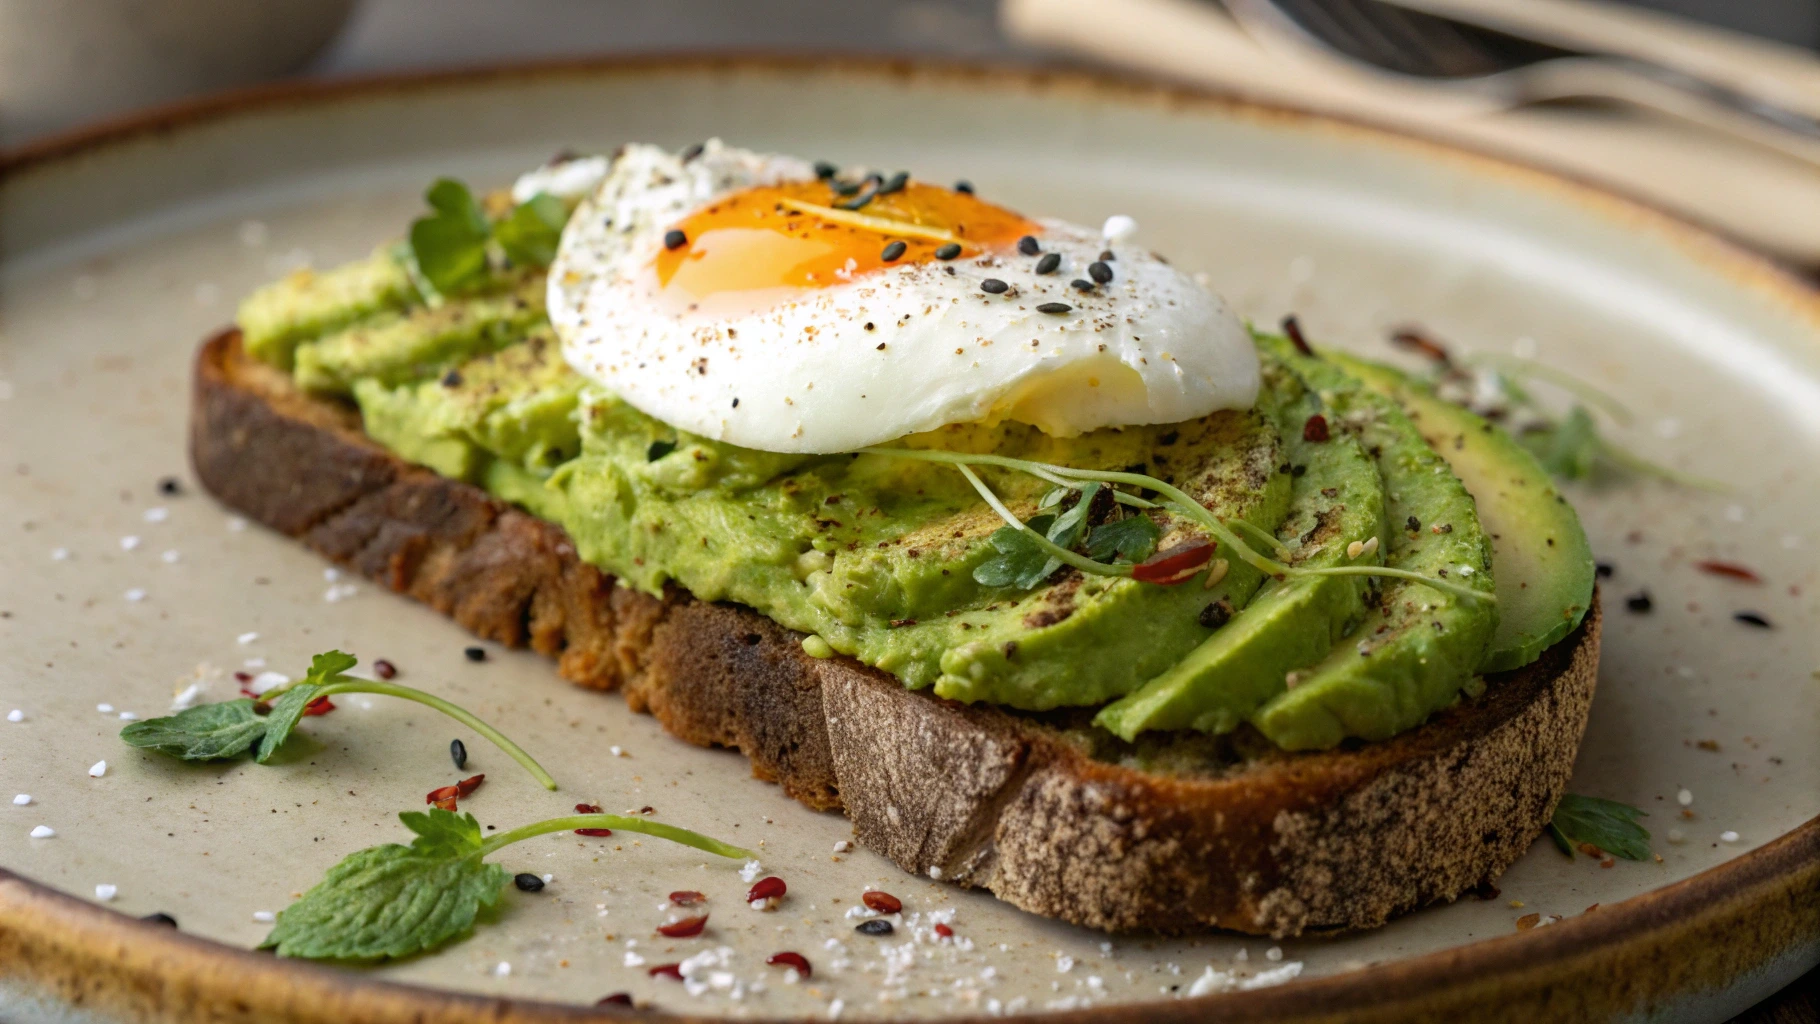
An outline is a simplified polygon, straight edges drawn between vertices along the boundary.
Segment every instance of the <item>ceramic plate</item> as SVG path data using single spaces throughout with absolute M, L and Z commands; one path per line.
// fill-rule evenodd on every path
M 210 103 L 27 153 L 0 180 L 0 704 L 23 720 L 0 722 L 0 791 L 30 795 L 0 810 L 0 1006 L 10 1019 L 547 1020 L 619 990 L 676 1013 L 778 1017 L 942 1016 L 1071 1009 L 1102 1019 L 1197 1019 L 1217 1006 L 1184 1001 L 1208 970 L 1291 982 L 1211 997 L 1233 1018 L 1637 1019 L 1717 1020 L 1820 962 L 1820 654 L 1809 626 L 1820 585 L 1820 298 L 1757 260 L 1640 207 L 1535 172 L 1316 117 L 1089 79 L 852 63 L 702 60 L 555 68 L 277 92 Z M 608 151 L 625 139 L 679 146 L 714 134 L 744 145 L 965 179 L 1007 205 L 1095 224 L 1113 212 L 1136 217 L 1144 243 L 1197 271 L 1260 323 L 1295 311 L 1315 338 L 1383 355 L 1389 329 L 1415 322 L 1464 349 L 1525 353 L 1619 397 L 1635 415 L 1612 436 L 1642 456 L 1728 484 L 1723 494 L 1636 480 L 1574 491 L 1599 557 L 1612 563 L 1600 688 L 1572 789 L 1644 807 L 1659 859 L 1607 867 L 1540 842 L 1499 881 L 1500 895 L 1422 910 L 1366 935 L 1281 942 L 1216 934 L 1184 940 L 1099 935 L 1051 923 L 836 847 L 851 834 L 843 818 L 796 807 L 731 753 L 686 748 L 615 698 L 568 688 L 540 657 L 494 649 L 483 664 L 463 658 L 470 639 L 437 614 L 362 582 L 329 578 L 315 556 L 218 508 L 186 475 L 187 369 L 198 339 L 229 322 L 239 295 L 291 268 L 356 258 L 401 230 L 438 174 L 498 185 L 562 147 Z M 653 841 L 544 838 L 509 850 L 505 864 L 552 877 L 444 952 L 376 969 L 343 972 L 246 953 L 268 930 L 263 922 L 351 850 L 404 835 L 395 815 L 452 778 L 450 722 L 396 701 L 356 699 L 305 726 L 310 739 L 276 765 L 188 766 L 132 751 L 115 737 L 125 715 L 156 716 L 192 681 L 232 697 L 234 671 L 299 673 L 313 652 L 333 647 L 396 663 L 402 680 L 447 695 L 489 717 L 555 769 L 564 789 L 549 795 L 468 734 L 474 765 L 489 781 L 464 807 L 500 828 L 564 811 L 577 800 L 637 809 L 755 846 L 791 887 L 784 909 L 765 915 L 741 907 L 739 868 Z M 868 886 L 895 892 L 913 915 L 949 911 L 961 944 L 869 939 L 846 914 Z M 654 940 L 664 892 L 707 891 L 716 908 L 707 940 Z M 698 994 L 645 970 L 706 949 L 725 959 Z M 814 979 L 794 984 L 764 957 L 788 948 L 814 961 Z M 1752 566 L 1761 585 L 1697 572 L 1702 558 Z M 174 915 L 182 932 L 134 923 L 152 911 Z M 1644 591 L 1654 611 L 1628 612 L 1625 598 Z

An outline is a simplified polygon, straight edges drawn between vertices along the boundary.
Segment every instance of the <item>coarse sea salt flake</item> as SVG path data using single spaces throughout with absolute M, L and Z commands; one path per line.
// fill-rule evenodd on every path
M 114 706 L 108 703 L 101 703 L 96 706 L 97 712 L 105 714 L 112 714 L 115 710 Z
M 740 876 L 742 880 L 749 883 L 755 881 L 763 871 L 762 864 L 757 860 L 747 860 L 740 870 Z
M 1694 796 L 1688 788 L 1683 788 L 1678 791 L 1676 798 L 1680 806 L 1687 807 L 1692 805 L 1694 801 Z
M 31 838 L 37 839 L 50 838 L 56 835 L 55 831 L 50 826 L 40 825 L 33 828 L 29 834 Z
M 261 694 L 273 688 L 292 682 L 289 676 L 273 671 L 264 671 L 255 676 L 247 685 L 247 689 L 256 695 Z
M 12 801 L 15 806 L 26 806 L 32 804 L 32 798 L 29 794 L 21 793 L 15 795 Z
M 249 631 L 241 634 L 236 638 L 237 643 L 241 645 L 247 645 L 259 640 L 259 633 L 255 631 Z
M 7 716 L 7 721 L 14 723 L 19 723 L 25 721 L 26 716 L 21 709 L 12 709 Z
M 130 535 L 122 537 L 119 542 L 120 548 L 124 551 L 131 551 L 136 549 L 140 546 L 141 540 L 138 536 Z
M 99 778 L 105 775 L 108 767 L 105 759 L 97 762 L 88 769 L 88 774 L 90 777 Z
M 161 553 L 161 560 L 167 564 L 175 564 L 180 561 L 181 556 L 179 551 L 172 548 Z
M 142 602 L 147 595 L 147 591 L 143 588 L 133 588 L 126 591 L 123 596 L 129 602 Z
M 68 548 L 64 547 L 59 547 L 52 550 L 50 557 L 55 561 L 66 561 L 70 556 L 70 552 Z
M 1723 842 L 1728 843 L 1737 843 L 1740 839 L 1740 834 L 1735 831 L 1728 830 L 1721 833 L 1719 838 Z
M 110 901 L 114 899 L 119 889 L 114 884 L 102 883 L 95 886 L 95 894 L 97 899 L 103 901 Z
M 158 523 L 168 520 L 168 509 L 161 507 L 153 507 L 146 510 L 143 515 L 144 521 L 151 523 Z
M 118 715 L 119 719 L 123 721 L 133 721 L 138 719 L 138 715 L 131 711 L 121 711 Z
M 262 910 L 252 912 L 253 921 L 265 923 L 275 922 L 276 916 L 274 912 Z

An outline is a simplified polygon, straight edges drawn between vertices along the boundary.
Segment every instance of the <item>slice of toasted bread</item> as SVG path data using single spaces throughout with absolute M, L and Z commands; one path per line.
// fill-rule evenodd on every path
M 808 658 L 797 635 L 746 608 L 700 602 L 677 589 L 658 599 L 626 588 L 578 557 L 562 528 L 394 456 L 363 435 L 357 410 L 300 393 L 285 375 L 245 356 L 237 333 L 225 332 L 202 345 L 195 367 L 190 451 L 199 480 L 221 500 L 368 578 L 439 609 L 479 636 L 556 656 L 562 676 L 589 689 L 618 689 L 684 741 L 741 749 L 755 772 L 813 809 L 843 808 L 862 843 L 910 871 L 982 889 L 1031 912 L 1099 929 L 1180 932 L 1213 926 L 1276 936 L 1377 926 L 1396 913 L 1455 896 L 1502 873 L 1543 829 L 1569 777 L 1595 687 L 1600 621 L 1597 602 L 1581 627 L 1529 667 L 1489 679 L 1485 693 L 1392 740 L 1293 755 L 1246 737 L 1170 736 L 1129 747 L 1064 715 L 1033 716 L 939 700 L 846 658 Z

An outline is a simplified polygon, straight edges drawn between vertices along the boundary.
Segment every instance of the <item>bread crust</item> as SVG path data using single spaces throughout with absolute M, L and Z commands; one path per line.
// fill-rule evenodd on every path
M 561 528 L 394 456 L 363 435 L 356 409 L 298 393 L 286 376 L 245 356 L 236 331 L 205 341 L 195 360 L 189 445 L 198 479 L 220 500 L 351 570 L 440 610 L 478 636 L 554 656 L 561 676 L 585 688 L 616 690 L 682 740 L 742 750 L 759 776 L 811 808 L 844 810 L 860 843 L 910 871 L 986 890 L 1024 910 L 1101 930 L 1185 932 L 1215 927 L 1275 936 L 1374 927 L 1398 913 L 1456 896 L 1501 874 L 1541 832 L 1568 780 L 1593 696 L 1599 652 L 1598 598 L 1580 628 L 1530 666 L 1489 679 L 1485 694 L 1391 740 L 1322 752 L 1255 751 L 1248 759 L 1191 771 L 1146 770 L 1091 756 L 1076 736 L 1039 717 L 937 699 L 847 658 L 808 658 L 797 635 L 747 608 L 700 602 L 675 587 L 659 599 L 630 589 L 581 559 Z

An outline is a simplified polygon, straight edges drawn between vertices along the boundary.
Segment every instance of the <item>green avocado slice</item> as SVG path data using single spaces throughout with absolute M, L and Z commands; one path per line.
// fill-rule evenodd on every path
M 1347 575 L 1268 582 L 1254 600 L 1174 666 L 1099 712 L 1094 723 L 1129 741 L 1146 730 L 1190 728 L 1213 733 L 1229 732 L 1266 700 L 1283 690 L 1286 673 L 1319 662 L 1364 614 L 1369 577 Z M 1293 565 L 1312 568 L 1351 564 L 1381 564 L 1388 540 L 1384 525 L 1385 494 L 1376 466 L 1358 439 L 1342 427 L 1362 385 L 1328 364 L 1301 356 L 1272 339 L 1259 339 L 1265 351 L 1264 370 L 1273 391 L 1300 396 L 1284 404 L 1278 423 L 1288 462 L 1306 470 L 1294 478 L 1289 512 L 1275 536 L 1294 546 Z M 1330 432 L 1327 440 L 1308 440 L 1304 427 L 1315 414 L 1322 414 Z M 1375 540 L 1370 554 L 1350 555 L 1350 546 Z
M 1501 429 L 1471 412 L 1444 400 L 1399 370 L 1337 353 L 1324 354 L 1374 389 L 1396 400 L 1477 500 L 1480 519 L 1492 541 L 1494 579 L 1499 603 L 1499 625 L 1479 672 L 1509 671 L 1535 661 L 1543 651 L 1576 629 L 1590 605 L 1596 574 L 1592 550 L 1576 513 L 1532 454 Z
M 416 301 L 417 294 L 407 273 L 390 246 L 378 249 L 367 258 L 325 271 L 300 270 L 255 291 L 242 302 L 236 316 L 247 352 L 257 359 L 287 371 L 292 370 L 294 350 L 299 344 L 368 317 L 402 309 Z
M 1278 747 L 1291 750 L 1332 748 L 1347 738 L 1383 739 L 1415 726 L 1452 701 L 1461 690 L 1481 685 L 1475 675 L 1498 623 L 1497 605 L 1454 595 L 1416 581 L 1384 578 L 1378 603 L 1356 630 L 1313 667 L 1292 674 L 1293 684 L 1258 708 L 1248 720 Z M 1360 389 L 1355 421 L 1377 462 L 1387 496 L 1386 514 L 1392 529 L 1386 565 L 1432 576 L 1442 575 L 1488 596 L 1493 590 L 1490 543 L 1478 520 L 1472 496 L 1395 402 L 1370 389 Z

